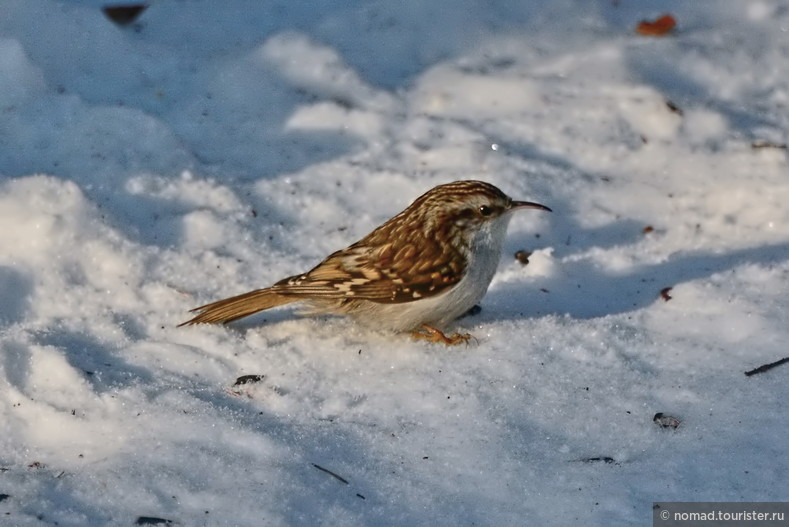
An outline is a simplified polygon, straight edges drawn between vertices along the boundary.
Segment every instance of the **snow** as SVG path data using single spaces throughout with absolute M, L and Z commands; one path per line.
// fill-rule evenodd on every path
M 0 491 L 0 523 L 11 525 L 131 525 L 140 518 L 161 518 L 182 525 L 651 525 L 652 501 L 784 501 L 788 495 L 787 365 L 750 377 L 742 373 L 789 355 L 789 188 L 786 145 L 789 134 L 789 11 L 780 0 L 700 2 L 555 1 L 235 2 L 219 7 L 209 0 L 154 1 L 134 25 L 119 27 L 103 16 L 100 0 L 5 0 L 0 18 Z M 456 322 L 476 338 L 468 347 L 448 348 L 361 327 L 341 317 L 300 317 L 288 306 L 227 327 L 176 327 L 199 304 L 263 286 L 306 269 L 369 232 L 432 186 L 458 179 L 484 179 L 516 198 L 550 205 L 554 214 L 526 211 L 513 218 L 499 270 L 478 314 Z M 635 35 L 636 23 L 669 12 L 679 21 L 676 33 L 658 38 Z M 682 420 L 677 430 L 663 430 L 651 421 L 658 411 Z M 241 375 L 263 375 L 262 381 L 233 386 Z M 526 267 L 512 256 L 518 249 L 533 252 Z

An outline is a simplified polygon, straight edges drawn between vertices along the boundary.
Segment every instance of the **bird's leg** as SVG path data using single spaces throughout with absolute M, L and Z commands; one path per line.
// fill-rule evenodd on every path
M 448 336 L 438 329 L 428 324 L 422 324 L 421 326 L 425 331 L 412 331 L 411 336 L 416 339 L 421 339 L 436 343 L 442 343 L 448 346 L 452 346 L 466 343 L 474 337 L 469 333 L 462 334 L 456 333 Z

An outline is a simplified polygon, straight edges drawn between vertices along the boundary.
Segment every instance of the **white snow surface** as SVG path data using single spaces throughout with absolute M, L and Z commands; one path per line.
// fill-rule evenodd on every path
M 780 0 L 692 2 L 456 0 L 338 2 L 158 0 L 134 24 L 121 28 L 102 14 L 100 1 L 4 0 L 0 10 L 0 490 L 0 524 L 19 526 L 130 525 L 159 518 L 175 525 L 432 525 L 651 525 L 652 501 L 786 501 L 789 497 L 789 364 L 751 377 L 743 372 L 789 355 L 789 166 L 789 8 Z M 449 348 L 357 326 L 343 317 L 302 317 L 285 307 L 232 326 L 177 327 L 197 305 L 264 286 L 304 270 L 363 236 L 432 186 L 459 179 L 485 179 L 517 199 L 538 200 L 555 212 L 521 211 L 511 223 L 502 260 L 479 314 L 458 320 L 456 329 L 476 336 L 471 345 Z M 660 39 L 635 34 L 636 23 L 665 13 L 676 16 L 677 31 Z M 682 420 L 677 430 L 660 429 L 652 420 L 657 411 Z M 512 256 L 520 248 L 534 253 L 525 267 Z M 263 375 L 259 382 L 232 386 L 241 375 Z

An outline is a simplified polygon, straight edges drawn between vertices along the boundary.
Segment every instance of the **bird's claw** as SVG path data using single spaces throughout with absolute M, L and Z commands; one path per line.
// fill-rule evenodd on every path
M 412 331 L 411 336 L 416 339 L 426 340 L 430 342 L 441 343 L 449 346 L 453 346 L 463 344 L 468 344 L 469 341 L 474 338 L 471 334 L 467 333 L 462 334 L 458 333 L 447 335 L 438 329 L 427 324 L 422 324 L 423 331 Z

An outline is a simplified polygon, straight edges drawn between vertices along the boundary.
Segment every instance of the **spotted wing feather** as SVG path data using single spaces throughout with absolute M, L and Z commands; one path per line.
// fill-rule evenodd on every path
M 404 240 L 400 243 L 386 243 L 382 245 L 369 244 L 370 240 L 365 239 L 345 250 L 336 252 L 307 273 L 285 279 L 272 286 L 272 291 L 284 296 L 294 295 L 338 299 L 346 298 L 364 300 L 381 303 L 403 303 L 439 294 L 462 279 L 462 270 L 457 257 L 453 258 L 439 250 L 434 242 L 418 245 L 409 240 Z

